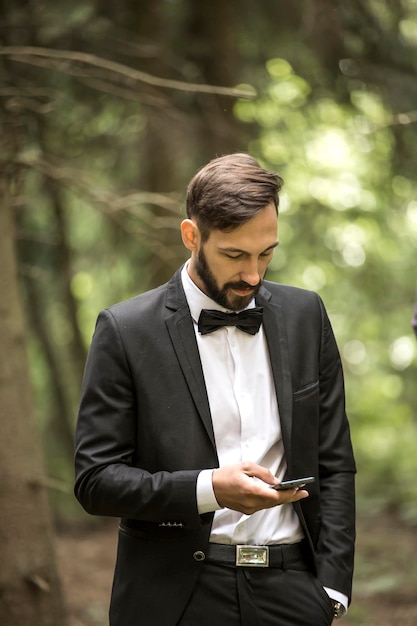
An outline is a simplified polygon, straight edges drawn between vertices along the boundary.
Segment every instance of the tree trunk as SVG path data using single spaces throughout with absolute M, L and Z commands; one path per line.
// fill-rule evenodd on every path
M 13 626 L 63 626 L 67 623 L 53 548 L 53 535 L 43 469 L 40 440 L 35 426 L 32 397 L 25 343 L 24 321 L 19 297 L 14 249 L 14 238 L 12 214 L 8 199 L 8 180 L 0 176 L 0 197 L 4 199 L 0 210 L 0 334 L 1 355 L 0 362 L 0 472 L 1 479 L 0 500 L 1 529 L 0 536 L 1 565 L 0 570 L 0 624 Z
M 209 3 L 188 1 L 188 18 L 182 44 L 185 59 L 199 70 L 199 82 L 215 85 L 232 87 L 240 82 L 240 61 L 238 45 L 239 17 L 239 3 L 235 0 L 213 0 Z M 202 165 L 212 158 L 246 148 L 242 130 L 233 112 L 235 102 L 233 98 L 216 95 L 196 97 L 198 116 L 198 162 Z

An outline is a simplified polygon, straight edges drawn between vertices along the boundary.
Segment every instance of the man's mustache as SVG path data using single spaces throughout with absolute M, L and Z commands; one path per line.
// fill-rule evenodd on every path
M 242 290 L 249 289 L 247 290 L 255 291 L 259 289 L 261 285 L 262 281 L 258 281 L 260 282 L 258 284 L 254 286 L 249 284 L 244 281 L 240 281 L 235 283 L 230 282 L 225 285 L 225 288 L 229 288 L 238 290 Z

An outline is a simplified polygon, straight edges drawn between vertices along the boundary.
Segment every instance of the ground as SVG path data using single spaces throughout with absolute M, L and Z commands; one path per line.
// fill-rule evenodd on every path
M 353 602 L 348 614 L 338 623 L 342 626 L 417 626 L 417 528 L 399 522 L 393 515 L 382 514 L 359 518 L 356 567 Z M 107 614 L 116 550 L 117 522 L 113 520 L 102 520 L 94 524 L 79 523 L 63 526 L 57 531 L 56 544 L 58 563 L 69 613 L 69 626 L 108 626 Z

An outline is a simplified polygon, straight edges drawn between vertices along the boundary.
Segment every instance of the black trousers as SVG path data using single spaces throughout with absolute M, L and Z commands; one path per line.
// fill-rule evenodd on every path
M 330 626 L 333 620 L 333 613 L 330 599 L 319 581 L 307 570 L 293 569 L 241 567 L 208 561 L 202 565 L 202 572 L 193 594 L 177 626 Z

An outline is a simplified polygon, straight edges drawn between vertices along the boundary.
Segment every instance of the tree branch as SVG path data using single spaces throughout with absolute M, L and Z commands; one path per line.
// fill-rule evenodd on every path
M 176 258 L 176 251 L 166 246 L 161 246 L 161 242 L 158 229 L 178 227 L 180 212 L 180 202 L 172 195 L 148 192 L 136 192 L 118 196 L 110 190 L 99 190 L 90 180 L 86 181 L 80 171 L 65 164 L 56 165 L 34 153 L 24 153 L 17 157 L 16 162 L 21 165 L 33 168 L 57 183 L 83 198 L 93 206 L 97 208 L 130 236 L 139 240 L 156 254 L 164 262 L 168 264 L 171 258 Z M 145 203 L 160 206 L 169 212 L 171 216 L 157 218 L 157 222 L 151 212 L 146 209 Z M 134 222 L 127 218 L 126 214 L 136 218 Z M 177 220 L 172 219 L 175 215 L 179 216 Z M 142 225 L 137 222 L 138 218 Z
M 131 80 L 144 83 L 156 87 L 198 93 L 214 94 L 238 98 L 246 98 L 251 99 L 255 97 L 256 93 L 254 89 L 233 88 L 203 84 L 189 83 L 182 81 L 161 78 L 110 60 L 88 53 L 31 46 L 2 46 L 0 50 L 0 55 L 7 56 L 16 61 L 25 62 L 32 57 L 39 57 L 48 58 L 56 61 L 60 60 L 85 64 L 100 68 L 117 75 L 122 76 Z M 65 71 L 65 66 L 56 68 Z

